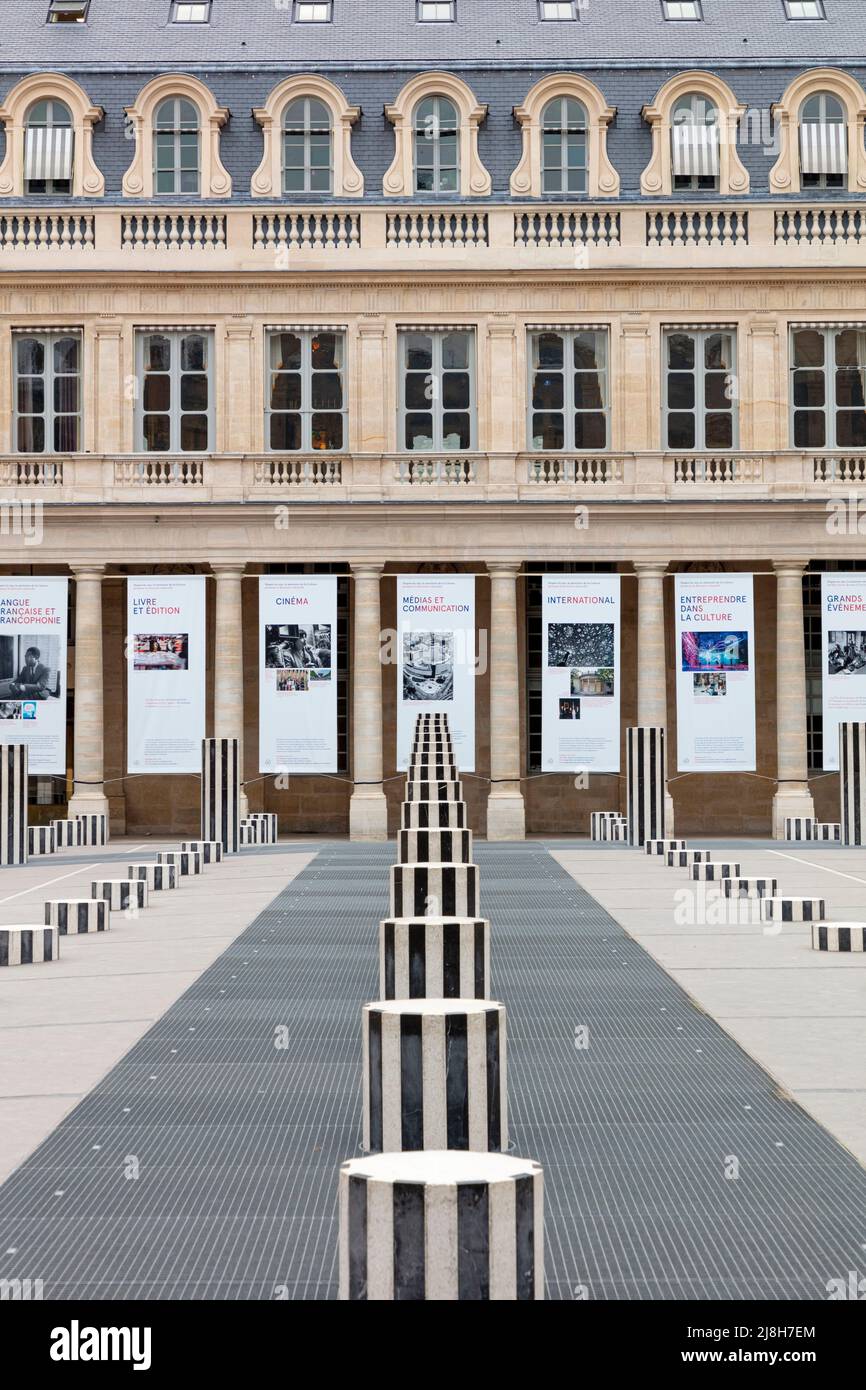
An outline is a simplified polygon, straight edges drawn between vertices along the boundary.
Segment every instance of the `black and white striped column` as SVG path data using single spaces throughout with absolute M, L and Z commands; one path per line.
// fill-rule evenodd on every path
M 51 822 L 55 832 L 55 844 L 57 849 L 77 846 L 79 842 L 79 822 L 75 819 L 58 819 Z
M 712 852 L 707 850 L 692 850 L 684 849 L 668 851 L 666 859 L 667 865 L 671 867 L 688 868 L 697 863 L 708 863 L 712 861 Z
M 450 830 L 432 829 L 400 829 L 398 843 L 399 859 L 401 863 L 472 863 L 473 838 L 472 831 L 467 829 Z
M 438 801 L 403 801 L 402 806 L 402 829 L 454 829 L 465 828 L 467 824 L 465 801 Z
M 682 851 L 688 848 L 687 841 L 678 839 L 655 839 L 646 841 L 644 846 L 646 855 L 663 857 L 672 851 Z
M 420 916 L 475 917 L 480 913 L 478 867 L 473 864 L 416 863 L 392 865 L 390 871 L 390 917 L 411 917 Z
M 0 744 L 0 865 L 26 864 L 28 857 L 28 747 L 24 744 Z
M 721 880 L 723 895 L 727 898 L 746 898 L 753 899 L 774 897 L 777 892 L 777 880 L 771 878 L 741 877 L 731 876 Z
M 786 841 L 808 841 L 816 838 L 817 822 L 815 818 L 807 817 L 786 817 L 784 821 L 784 837 Z
M 219 862 L 223 859 L 223 848 L 221 842 L 197 840 L 189 842 L 182 842 L 181 847 L 182 852 L 198 853 L 201 857 L 203 864 L 209 864 Z
M 866 926 L 862 923 L 831 923 L 823 922 L 812 924 L 812 947 L 817 950 L 837 953 L 866 953 Z
M 841 823 L 817 822 L 815 828 L 815 838 L 820 841 L 837 842 L 841 841 Z
M 127 876 L 131 879 L 143 880 L 151 891 L 167 891 L 177 887 L 177 871 L 174 864 L 146 862 L 130 863 L 127 867 Z
M 761 918 L 766 921 L 785 922 L 807 922 L 822 921 L 826 914 L 826 900 L 815 898 L 769 896 L 763 898 L 760 905 Z
M 91 883 L 91 896 L 95 899 L 104 899 L 112 910 L 145 909 L 148 904 L 148 888 L 145 881 L 138 879 L 119 879 L 115 880 L 99 880 Z
M 0 925 L 0 967 L 41 963 L 59 959 L 59 940 L 57 927 L 49 925 L 43 926 L 28 924 L 24 925 Z
M 466 998 L 379 1001 L 363 1006 L 363 1069 L 362 1148 L 368 1152 L 427 1149 L 460 1149 L 504 1151 L 508 1144 L 505 1009 L 500 1003 Z
M 201 857 L 198 853 L 183 851 L 162 851 L 157 853 L 157 860 L 159 864 L 174 865 L 178 878 L 197 875 L 202 872 L 203 866 Z
M 593 834 L 592 839 L 597 842 L 628 842 L 628 821 L 624 818 L 619 820 L 602 820 L 597 827 L 597 832 Z
M 278 840 L 278 817 L 276 813 L 251 813 L 245 818 L 245 822 L 256 826 L 258 832 L 257 843 L 264 844 L 275 844 Z
M 407 778 L 405 790 L 405 799 L 410 802 L 427 802 L 444 801 L 459 802 L 463 800 L 462 785 L 460 781 L 417 781 Z
M 55 837 L 55 832 L 53 824 L 28 826 L 28 855 L 33 856 L 41 856 L 55 853 L 56 848 Z
M 659 726 L 638 726 L 627 728 L 627 800 L 628 842 L 634 846 L 643 846 L 648 839 L 656 839 L 665 836 L 664 804 L 665 800 L 665 730 Z
M 107 846 L 109 837 L 108 816 L 104 813 L 82 813 L 75 817 L 79 827 L 78 838 L 78 844 L 85 846 Z
M 201 809 L 201 839 L 209 841 L 218 840 L 226 853 L 236 853 L 240 846 L 239 826 L 240 814 L 240 763 L 239 740 L 235 738 L 204 738 L 203 743 L 202 760 Z
M 841 824 L 842 828 L 841 838 L 843 844 L 859 846 L 866 843 L 866 723 L 841 722 L 839 726 L 839 747 Z
M 90 899 L 62 900 L 48 900 L 44 905 L 46 925 L 55 926 L 61 935 L 73 935 L 93 933 L 108 930 L 110 922 L 109 904 L 102 897 Z
M 479 918 L 420 918 L 416 920 L 389 918 L 379 923 L 380 997 L 384 999 L 433 998 L 489 999 L 490 957 L 490 923 Z
M 544 1230 L 543 1169 L 535 1162 L 495 1153 L 466 1153 L 453 1151 L 388 1154 L 352 1160 L 341 1165 L 339 1185 L 339 1296 L 342 1301 L 532 1301 L 544 1298 Z
M 241 847 L 255 845 L 265 842 L 261 839 L 260 831 L 260 827 L 256 822 L 252 822 L 245 819 L 239 823 L 239 843 Z
M 698 881 L 704 881 L 717 882 L 727 878 L 739 878 L 741 873 L 741 867 L 739 863 L 698 861 L 691 866 L 691 879 Z

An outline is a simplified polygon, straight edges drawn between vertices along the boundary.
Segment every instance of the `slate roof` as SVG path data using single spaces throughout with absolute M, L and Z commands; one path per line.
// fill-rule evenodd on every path
M 457 0 L 457 22 L 433 25 L 416 23 L 416 0 L 334 0 L 331 24 L 294 24 L 292 0 L 213 0 L 209 24 L 182 25 L 170 23 L 171 0 L 90 0 L 87 24 L 46 24 L 50 0 L 0 0 L 0 70 L 130 70 L 210 69 L 261 66 L 286 70 L 389 66 L 414 68 L 555 65 L 579 70 L 616 65 L 745 66 L 795 62 L 843 64 L 866 53 L 866 0 L 825 0 L 826 22 L 787 21 L 783 0 L 702 0 L 704 20 L 674 24 L 663 19 L 661 0 L 583 0 L 578 23 L 540 23 L 537 0 Z

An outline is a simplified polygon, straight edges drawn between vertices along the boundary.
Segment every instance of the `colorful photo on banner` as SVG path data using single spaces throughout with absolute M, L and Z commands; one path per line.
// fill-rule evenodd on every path
M 131 576 L 127 581 L 127 767 L 129 773 L 193 774 L 201 772 L 202 742 L 205 735 L 205 612 L 207 579 L 202 575 Z M 217 633 L 217 657 L 219 661 L 219 637 Z
M 753 655 L 755 645 L 753 575 L 739 573 L 679 574 L 673 578 L 676 632 L 677 766 L 680 771 L 725 772 L 755 771 L 756 762 L 755 677 Z
M 617 670 L 619 658 L 620 576 L 588 573 L 570 574 L 545 574 L 542 587 L 542 764 L 544 771 L 619 771 L 620 709 Z
M 259 578 L 259 729 L 260 771 L 286 775 L 338 771 L 336 647 L 337 623 L 337 581 L 335 576 L 285 575 Z
M 189 633 L 162 634 L 138 633 L 133 636 L 133 667 L 135 671 L 154 670 L 185 671 L 189 669 Z
M 844 723 L 866 723 L 866 680 L 856 679 L 866 675 L 866 572 L 830 572 L 821 575 L 822 635 L 822 765 L 825 772 L 839 769 L 839 724 Z
M 748 632 L 718 632 L 688 631 L 681 634 L 683 671 L 725 670 L 744 671 L 749 670 L 749 653 Z

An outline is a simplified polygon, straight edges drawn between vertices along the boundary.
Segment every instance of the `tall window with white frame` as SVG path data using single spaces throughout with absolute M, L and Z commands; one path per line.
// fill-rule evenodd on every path
M 415 191 L 423 193 L 455 193 L 459 191 L 459 125 L 456 107 L 448 98 L 436 95 L 422 99 L 414 110 L 414 141 Z
M 866 449 L 866 323 L 844 327 L 804 326 L 793 330 L 791 336 L 791 402 L 793 447 L 807 449 Z
M 269 451 L 280 452 L 342 451 L 346 448 L 347 422 L 345 379 L 345 335 L 342 331 L 314 328 L 273 329 L 267 332 L 267 364 L 265 418 L 265 435 Z
M 136 451 L 143 452 L 204 453 L 213 448 L 213 335 L 210 330 L 160 329 L 139 331 L 136 335 L 137 397 L 136 426 Z
M 416 0 L 416 15 L 418 22 L 427 23 L 445 23 L 455 21 L 455 0 Z
M 800 150 L 801 180 L 803 188 L 840 188 L 844 186 L 848 167 L 847 152 L 847 126 L 845 110 L 841 101 L 832 92 L 817 92 L 805 100 L 800 110 Z
M 24 143 L 24 192 L 29 195 L 50 194 L 71 194 L 74 156 L 74 134 L 71 113 L 65 104 L 55 98 L 36 101 L 28 110 L 25 120 Z
M 674 329 L 666 331 L 664 340 L 665 358 L 663 411 L 665 447 L 672 450 L 700 451 L 707 450 L 729 450 L 737 447 L 736 335 L 733 329 L 708 328 L 697 330 Z
M 692 92 L 680 97 L 674 104 L 671 114 L 671 146 L 672 180 L 674 191 L 704 191 L 718 190 L 720 166 L 719 113 L 711 99 L 700 92 Z
M 549 194 L 585 195 L 587 190 L 587 115 L 581 103 L 569 97 L 557 97 L 545 105 L 542 118 L 542 193 Z
M 294 14 L 295 22 L 311 24 L 320 23 L 329 23 L 332 18 L 332 5 L 331 0 L 295 0 L 295 7 Z
M 283 191 L 288 194 L 317 192 L 328 193 L 332 191 L 333 148 L 331 114 L 325 103 L 315 98 L 301 97 L 289 103 L 284 114 L 283 153 Z
M 13 332 L 13 358 L 16 448 L 19 453 L 56 454 L 81 450 L 81 333 L 64 330 L 56 332 Z
M 200 190 L 200 119 L 197 107 L 188 98 L 170 97 L 160 103 L 155 114 L 153 142 L 154 152 L 154 193 L 159 194 L 198 194 Z
M 530 371 L 528 432 L 530 449 L 540 451 L 603 451 L 607 449 L 609 436 L 608 335 L 607 328 L 564 327 L 530 332 Z
M 408 451 L 471 450 L 475 448 L 476 425 L 475 358 L 474 329 L 406 329 L 399 332 L 399 363 L 400 377 L 399 406 L 399 437 L 401 449 Z

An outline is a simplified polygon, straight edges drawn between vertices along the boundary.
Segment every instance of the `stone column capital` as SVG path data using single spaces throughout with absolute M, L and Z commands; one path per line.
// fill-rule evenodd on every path
M 520 561 L 498 560 L 491 560 L 486 562 L 486 567 L 491 576 L 502 577 L 512 577 L 516 579 L 522 568 L 522 564 Z
M 211 572 L 218 578 L 229 578 L 233 577 L 242 578 L 246 567 L 245 562 L 227 561 L 210 561 L 210 566 Z
M 100 579 L 104 576 L 106 569 L 105 563 L 98 563 L 75 565 L 73 564 L 69 566 L 71 572 L 76 579 L 89 578 Z
M 808 559 L 791 559 L 793 560 L 772 561 L 773 569 L 778 577 L 784 574 L 797 575 L 802 576 L 810 563 Z
M 638 578 L 664 577 L 668 572 L 668 561 L 663 560 L 661 561 L 633 561 L 633 568 Z
M 384 562 L 366 561 L 350 562 L 350 568 L 354 577 L 376 578 L 380 578 L 384 569 Z

